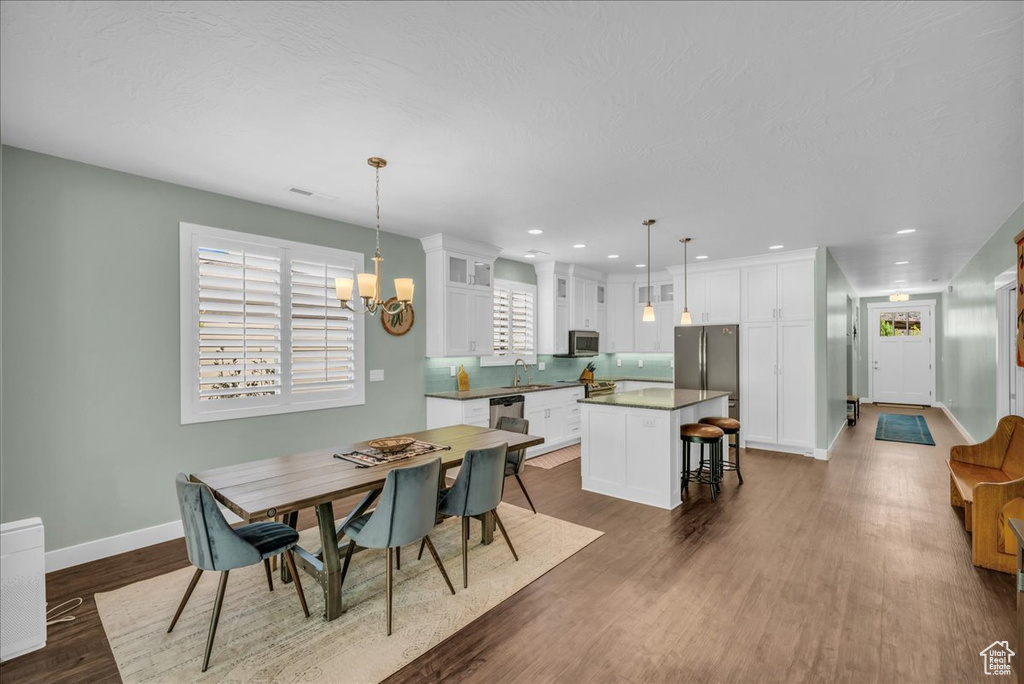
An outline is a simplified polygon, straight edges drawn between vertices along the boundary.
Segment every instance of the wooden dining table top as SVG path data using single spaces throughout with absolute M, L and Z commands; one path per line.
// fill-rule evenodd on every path
M 387 472 L 393 469 L 415 465 L 440 458 L 444 469 L 459 466 L 467 451 L 491 447 L 506 443 L 511 452 L 542 444 L 543 437 L 467 425 L 454 425 L 401 435 L 421 441 L 451 447 L 445 450 L 414 456 L 391 463 L 365 467 L 333 456 L 368 448 L 368 441 L 360 442 L 217 468 L 191 474 L 190 480 L 208 485 L 220 503 L 247 522 L 254 522 L 271 519 L 277 515 L 337 500 L 350 495 L 382 488 Z

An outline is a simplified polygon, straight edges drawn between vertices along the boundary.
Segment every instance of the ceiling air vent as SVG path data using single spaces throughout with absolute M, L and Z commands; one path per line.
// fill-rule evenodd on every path
M 288 187 L 289 192 L 308 197 L 314 195 L 314 193 L 295 186 Z

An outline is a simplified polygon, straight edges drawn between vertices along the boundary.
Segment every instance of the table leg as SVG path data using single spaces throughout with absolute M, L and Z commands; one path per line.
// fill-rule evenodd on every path
M 325 600 L 324 621 L 331 621 L 341 616 L 343 612 L 342 600 L 341 571 L 341 559 L 338 547 L 338 541 L 332 504 L 329 502 L 316 506 L 321 543 L 321 549 L 323 566 L 321 572 L 322 576 L 321 585 L 324 592 Z

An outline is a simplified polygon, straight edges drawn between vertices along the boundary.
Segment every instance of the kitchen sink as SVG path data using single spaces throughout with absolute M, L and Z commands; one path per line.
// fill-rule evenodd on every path
M 504 390 L 514 390 L 519 391 L 532 390 L 545 389 L 555 387 L 555 385 L 549 384 L 522 384 L 518 386 L 507 386 L 498 388 Z

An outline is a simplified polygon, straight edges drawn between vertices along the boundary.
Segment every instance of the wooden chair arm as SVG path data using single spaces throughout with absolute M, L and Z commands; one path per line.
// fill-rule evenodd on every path
M 1005 504 L 1015 498 L 1024 498 L 1024 478 L 1008 482 L 996 483 L 982 483 L 974 486 L 972 549 L 975 564 L 983 564 L 990 568 L 991 565 L 976 562 L 980 559 L 995 558 L 998 554 L 998 522 L 999 514 Z

